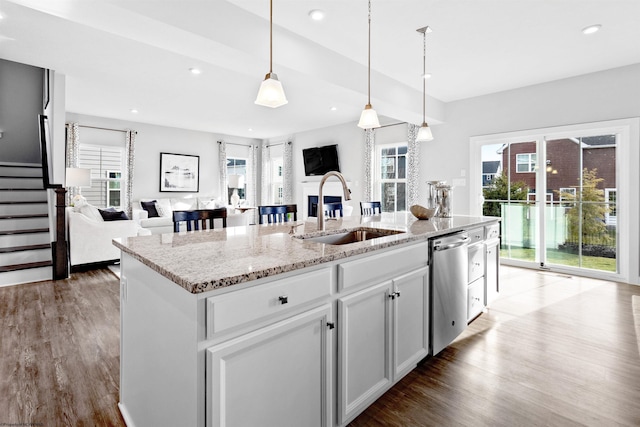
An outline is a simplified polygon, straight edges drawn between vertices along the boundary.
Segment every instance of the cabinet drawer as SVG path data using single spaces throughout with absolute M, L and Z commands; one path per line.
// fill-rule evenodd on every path
M 484 240 L 484 227 L 478 227 L 480 228 L 475 228 L 468 231 L 468 235 L 470 239 L 469 241 L 469 245 L 473 245 L 475 243 L 480 242 Z
M 394 276 L 405 273 L 428 264 L 428 243 L 422 243 L 403 248 L 390 251 L 353 261 L 344 262 L 338 266 L 338 283 L 339 291 L 355 288 L 366 283 L 373 284 Z
M 470 321 L 481 313 L 484 307 L 484 279 L 480 278 L 472 283 L 468 287 L 468 304 L 467 317 L 468 321 Z
M 469 256 L 468 273 L 469 277 L 468 279 L 470 283 L 476 280 L 484 275 L 484 248 L 483 244 L 470 245 L 468 251 Z
M 304 304 L 330 296 L 332 287 L 332 267 L 294 276 L 288 278 L 226 294 L 207 298 L 206 303 L 207 338 L 211 339 L 214 335 L 226 330 L 252 322 L 264 317 L 271 316 Z
M 495 238 L 498 238 L 500 235 L 500 224 L 493 224 L 485 227 L 485 232 L 486 238 L 487 240 Z

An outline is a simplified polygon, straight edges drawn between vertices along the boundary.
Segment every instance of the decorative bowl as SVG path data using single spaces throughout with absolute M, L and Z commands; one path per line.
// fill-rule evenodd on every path
M 418 219 L 423 220 L 428 220 L 436 215 L 438 211 L 438 207 L 432 208 L 427 208 L 420 205 L 412 205 L 410 208 L 411 213 Z

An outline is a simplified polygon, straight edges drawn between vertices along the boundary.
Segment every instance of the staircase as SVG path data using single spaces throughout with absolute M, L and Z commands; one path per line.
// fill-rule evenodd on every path
M 49 226 L 47 192 L 43 187 L 42 169 L 41 165 L 27 164 L 0 164 L 0 286 L 4 286 L 53 279 L 51 240 Z

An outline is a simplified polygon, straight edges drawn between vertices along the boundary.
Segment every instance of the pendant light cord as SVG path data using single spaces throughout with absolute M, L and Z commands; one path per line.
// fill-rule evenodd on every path
M 270 0 L 270 68 L 269 73 L 272 74 L 272 58 L 273 54 L 272 41 L 272 15 L 272 4 L 273 0 Z
M 370 95 L 371 77 L 371 0 L 369 0 L 368 5 L 368 105 L 371 105 Z
M 423 35 L 423 77 L 422 75 L 423 83 L 423 123 L 426 123 L 426 29 Z

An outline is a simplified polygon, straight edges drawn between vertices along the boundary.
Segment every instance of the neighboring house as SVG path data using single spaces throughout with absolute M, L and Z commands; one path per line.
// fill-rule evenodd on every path
M 546 201 L 552 203 L 562 203 L 562 193 L 568 193 L 575 194 L 580 184 L 581 173 L 582 169 L 592 170 L 597 168 L 597 177 L 604 179 L 599 183 L 598 188 L 604 191 L 605 201 L 610 202 L 610 210 L 605 219 L 607 224 L 616 225 L 616 154 L 615 135 L 598 136 L 579 138 L 569 138 L 547 141 L 547 159 L 545 163 L 547 183 L 547 190 Z M 509 149 L 502 149 L 502 162 L 505 167 L 505 172 L 511 176 L 511 181 L 523 181 L 530 188 L 529 201 L 535 201 L 536 177 L 536 172 L 539 167 L 537 159 L 535 142 L 509 144 Z M 583 150 L 582 165 L 580 165 L 580 150 Z M 483 171 L 483 186 L 485 176 Z
M 496 176 L 502 173 L 501 161 L 482 161 L 482 187 L 485 188 L 491 186 Z

